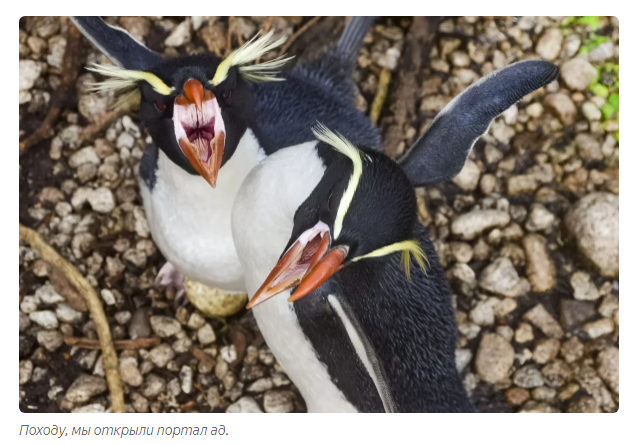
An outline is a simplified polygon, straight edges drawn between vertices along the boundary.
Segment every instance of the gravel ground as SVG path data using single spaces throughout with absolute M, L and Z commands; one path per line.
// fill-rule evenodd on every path
M 442 21 L 423 76 L 414 118 L 396 133 L 388 131 L 395 120 L 395 92 L 411 19 L 381 19 L 368 34 L 356 75 L 361 94 L 356 106 L 368 113 L 383 67 L 392 71 L 392 82 L 380 121 L 389 154 L 401 154 L 449 100 L 481 76 L 516 61 L 537 56 L 560 65 L 561 78 L 507 110 L 476 145 L 462 172 L 453 181 L 418 191 L 419 210 L 451 282 L 460 333 L 455 357 L 466 387 L 482 412 L 616 412 L 619 402 L 619 283 L 618 212 L 619 177 L 618 70 L 619 27 L 616 18 L 516 17 L 459 17 Z M 85 84 L 94 76 L 82 70 L 71 106 L 65 107 L 54 127 L 54 136 L 30 148 L 20 159 L 20 222 L 38 230 L 45 240 L 76 266 L 100 294 L 115 340 L 159 336 L 160 344 L 147 349 L 118 351 L 127 412 L 303 412 L 306 405 L 266 346 L 251 314 L 243 311 L 225 322 L 206 318 L 190 306 L 173 309 L 174 289 L 155 286 L 153 281 L 164 260 L 149 234 L 136 177 L 146 137 L 135 114 L 121 117 L 89 141 L 81 143 L 81 132 L 105 114 L 115 98 L 88 94 Z M 99 351 L 67 346 L 64 337 L 97 338 L 95 326 L 78 295 L 28 245 L 19 244 L 20 317 L 19 405 L 24 412 L 106 412 L 111 407 Z M 20 137 L 29 136 L 41 123 L 60 84 L 68 23 L 57 17 L 24 18 L 20 22 Z M 169 55 L 209 50 L 222 52 L 226 45 L 228 18 L 109 18 L 152 47 Z M 234 20 L 241 37 L 249 39 L 266 21 L 265 16 Z M 291 36 L 309 18 L 273 17 L 271 26 Z M 83 39 L 84 63 L 105 60 Z M 302 35 L 302 39 L 331 20 L 323 18 Z

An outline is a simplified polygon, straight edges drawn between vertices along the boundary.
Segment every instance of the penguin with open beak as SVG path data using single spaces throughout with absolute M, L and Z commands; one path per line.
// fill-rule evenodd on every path
M 243 274 L 232 239 L 231 214 L 234 199 L 246 175 L 264 158 L 280 149 L 312 140 L 310 128 L 318 119 L 337 125 L 350 136 L 376 147 L 380 147 L 380 136 L 366 116 L 355 108 L 353 101 L 355 95 L 352 74 L 359 48 L 374 18 L 356 17 L 349 22 L 338 44 L 318 58 L 295 66 L 288 74 L 279 72 L 289 58 L 282 57 L 256 64 L 256 59 L 277 48 L 286 38 L 274 39 L 272 32 L 256 37 L 223 59 L 213 54 L 190 55 L 167 59 L 144 46 L 122 29 L 108 25 L 98 17 L 73 17 L 74 24 L 117 66 L 94 66 L 90 68 L 107 79 L 96 86 L 98 90 L 117 91 L 125 102 L 133 95 L 141 94 L 140 119 L 154 142 L 146 147 L 140 166 L 142 199 L 153 238 L 168 262 L 160 271 L 158 281 L 163 284 L 173 284 L 182 290 L 184 276 L 227 293 L 246 293 Z
M 266 159 L 246 180 L 239 193 L 233 212 L 235 242 L 243 265 L 247 268 L 247 287 L 254 295 L 249 304 L 268 345 L 302 394 L 310 412 L 360 411 L 365 412 L 475 412 L 455 366 L 456 326 L 450 288 L 427 233 L 417 218 L 414 188 L 457 175 L 477 139 L 485 133 L 493 119 L 526 94 L 553 81 L 559 73 L 555 65 L 541 61 L 522 61 L 486 76 L 452 100 L 399 164 L 378 152 L 352 144 L 349 139 L 320 125 L 313 130 L 320 143 L 281 151 Z M 273 186 L 278 190 L 257 190 L 267 172 L 287 179 Z

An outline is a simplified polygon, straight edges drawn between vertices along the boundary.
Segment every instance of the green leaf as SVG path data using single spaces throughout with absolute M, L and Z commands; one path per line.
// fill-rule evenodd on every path
M 616 131 L 614 135 L 615 140 L 618 142 L 619 142 L 619 131 Z
M 619 111 L 619 94 L 611 94 L 608 98 L 607 102 L 617 111 Z
M 577 19 L 575 23 L 589 25 L 594 31 L 599 25 L 600 20 L 598 16 L 584 16 Z
M 568 26 L 576 22 L 576 17 L 572 16 L 570 17 L 568 17 L 562 21 L 561 26 Z
M 595 84 L 590 86 L 590 90 L 595 96 L 606 97 L 608 96 L 609 92 L 608 93 L 608 88 L 601 84 L 597 83 Z
M 579 54 L 588 54 L 590 52 L 589 48 L 585 45 L 581 46 L 581 47 L 579 51 Z
M 614 106 L 608 103 L 607 103 L 602 106 L 601 111 L 604 118 L 604 120 L 608 120 L 614 115 L 617 110 Z

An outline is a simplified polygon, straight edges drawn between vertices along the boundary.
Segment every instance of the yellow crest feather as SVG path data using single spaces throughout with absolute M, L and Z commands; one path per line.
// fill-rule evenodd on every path
M 312 130 L 317 139 L 329 145 L 339 152 L 345 155 L 352 161 L 353 167 L 353 172 L 340 202 L 334 225 L 333 235 L 336 240 L 339 237 L 342 229 L 342 224 L 357 189 L 362 172 L 363 167 L 362 160 L 362 152 L 341 135 L 335 133 L 319 122 Z
M 401 252 L 401 258 L 407 279 L 411 278 L 411 259 L 412 255 L 424 273 L 428 272 L 426 268 L 429 263 L 428 259 L 425 253 L 422 249 L 418 241 L 414 240 L 407 240 L 402 242 L 398 242 L 375 250 L 368 254 L 354 258 L 352 261 L 357 261 L 366 258 L 382 257 L 399 251 Z
M 97 92 L 106 92 L 110 91 L 119 92 L 136 88 L 137 81 L 145 81 L 158 93 L 164 95 L 170 95 L 173 90 L 154 74 L 144 71 L 130 70 L 115 66 L 107 65 L 102 65 L 93 63 L 87 70 L 106 76 L 107 80 L 90 84 L 91 90 Z
M 292 57 L 288 58 L 281 56 L 275 59 L 253 65 L 246 65 L 275 48 L 281 45 L 287 40 L 285 36 L 271 42 L 274 33 L 271 29 L 266 35 L 260 37 L 260 32 L 242 46 L 234 51 L 220 63 L 212 80 L 211 83 L 216 86 L 225 80 L 231 67 L 238 66 L 241 76 L 247 80 L 256 82 L 273 81 L 280 81 L 284 79 L 277 77 L 278 69 L 287 63 Z

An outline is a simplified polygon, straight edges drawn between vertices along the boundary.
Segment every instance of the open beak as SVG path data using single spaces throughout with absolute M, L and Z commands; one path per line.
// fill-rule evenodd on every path
M 292 302 L 311 292 L 321 285 L 333 274 L 342 268 L 342 263 L 346 255 L 346 250 L 342 248 L 336 248 L 329 251 L 330 239 L 330 231 L 326 224 L 320 222 L 312 228 L 304 232 L 279 260 L 265 281 L 252 298 L 246 308 L 249 309 L 284 291 L 299 285 L 298 289 L 294 292 L 288 300 Z
M 205 89 L 199 80 L 190 79 L 184 83 L 183 94 L 178 95 L 175 100 L 173 118 L 175 134 L 178 143 L 184 154 L 197 172 L 214 188 L 222 161 L 225 143 L 225 128 L 221 113 L 221 109 L 213 93 Z

